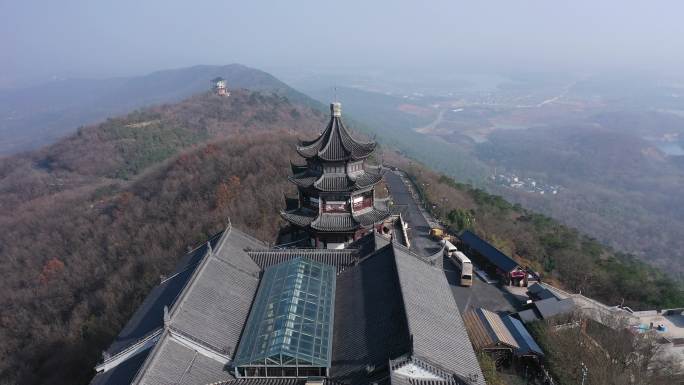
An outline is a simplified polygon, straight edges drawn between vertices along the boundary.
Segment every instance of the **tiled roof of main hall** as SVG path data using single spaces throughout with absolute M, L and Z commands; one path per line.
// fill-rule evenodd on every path
M 374 248 L 363 248 L 365 255 L 355 254 L 362 251 L 325 251 L 267 250 L 264 244 L 235 229 L 228 229 L 213 249 L 207 251 L 168 313 L 161 336 L 151 349 L 128 359 L 133 365 L 124 373 L 137 373 L 132 384 L 156 384 L 200 385 L 223 381 L 233 381 L 232 366 L 245 336 L 245 327 L 256 296 L 264 268 L 279 260 L 287 263 L 298 259 L 332 263 L 336 276 L 334 294 L 329 382 L 334 381 L 357 385 L 369 384 L 373 382 L 385 383 L 390 376 L 389 360 L 410 355 L 444 377 L 444 373 L 457 378 L 477 378 L 475 385 L 483 385 L 481 372 L 445 275 L 441 269 L 424 261 L 404 247 L 394 243 Z M 99 385 L 113 384 L 125 376 L 108 379 L 109 370 L 96 376 L 92 383 Z

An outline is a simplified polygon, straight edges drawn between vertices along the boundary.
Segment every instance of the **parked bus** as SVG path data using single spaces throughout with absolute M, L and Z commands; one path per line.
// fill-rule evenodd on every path
M 457 251 L 457 248 L 448 240 L 445 239 L 441 241 L 441 242 L 444 247 L 444 255 L 447 257 L 451 257 L 452 254 Z
M 452 259 L 461 269 L 461 277 L 460 284 L 463 286 L 472 286 L 472 279 L 473 269 L 471 261 L 460 251 L 456 251 L 450 255 Z
M 461 286 L 472 286 L 472 278 L 473 270 L 471 261 L 461 252 L 448 240 L 443 240 L 442 244 L 444 247 L 444 255 L 450 258 L 461 270 L 461 277 L 460 282 Z

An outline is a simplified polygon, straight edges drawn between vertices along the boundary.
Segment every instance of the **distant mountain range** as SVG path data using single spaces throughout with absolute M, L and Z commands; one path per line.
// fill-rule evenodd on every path
M 208 91 L 211 85 L 210 80 L 219 76 L 225 78 L 230 89 L 240 88 L 277 93 L 293 101 L 313 106 L 318 103 L 265 72 L 238 64 L 221 66 L 199 65 L 185 68 L 159 71 L 142 76 L 101 79 L 67 79 L 21 89 L 0 90 L 0 156 L 37 148 L 75 131 L 78 126 L 96 123 L 108 117 L 118 115 L 145 106 L 179 101 L 191 95 Z

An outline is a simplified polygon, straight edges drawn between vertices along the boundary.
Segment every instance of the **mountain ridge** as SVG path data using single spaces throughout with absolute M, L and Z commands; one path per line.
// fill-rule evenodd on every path
M 254 91 L 274 93 L 303 104 L 320 108 L 321 104 L 289 86 L 266 72 L 239 64 L 230 64 L 222 66 L 203 65 L 156 71 L 145 75 L 102 79 L 67 79 L 19 89 L 0 90 L 0 156 L 37 148 L 50 143 L 74 131 L 76 127 L 96 123 L 110 116 L 126 113 L 134 109 L 163 103 L 177 102 L 186 97 L 209 90 L 211 86 L 210 80 L 219 76 L 226 79 L 229 89 L 245 88 Z

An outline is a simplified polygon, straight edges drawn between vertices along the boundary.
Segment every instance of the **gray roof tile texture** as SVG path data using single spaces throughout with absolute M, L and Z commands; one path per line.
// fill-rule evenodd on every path
M 379 204 L 378 207 L 372 207 L 357 213 L 318 213 L 312 210 L 305 208 L 298 208 L 293 210 L 281 212 L 281 216 L 290 223 L 302 227 L 310 226 L 314 229 L 321 231 L 351 231 L 362 227 L 368 227 L 389 217 L 390 212 Z
M 389 211 L 383 208 L 375 207 L 370 208 L 359 213 L 353 213 L 354 220 L 364 226 L 368 226 L 372 225 L 377 222 L 383 221 L 384 219 L 388 218 L 390 214 Z
M 562 314 L 566 314 L 572 312 L 575 306 L 572 299 L 568 298 L 559 301 L 556 297 L 553 297 L 534 302 L 534 306 L 535 306 L 539 313 L 543 318 L 547 318 Z
M 310 158 L 317 157 L 325 161 L 338 161 L 359 159 L 363 159 L 369 156 L 375 149 L 377 143 L 371 142 L 366 143 L 355 140 L 350 134 L 344 125 L 340 117 L 336 116 L 332 116 L 326 128 L 318 138 L 312 141 L 303 141 L 297 148 L 298 153 L 305 158 Z
M 357 261 L 357 251 L 333 251 L 307 250 L 308 255 L 344 265 L 354 260 L 346 269 L 338 274 L 335 301 L 331 375 L 337 380 L 355 383 L 367 383 L 387 376 L 388 360 L 412 351 L 415 356 L 441 369 L 465 377 L 476 372 L 482 378 L 478 364 L 444 274 L 440 269 L 430 266 L 403 247 L 393 244 L 388 245 Z M 179 342 L 170 333 L 181 332 L 197 344 L 220 353 L 227 351 L 232 358 L 258 286 L 258 276 L 263 266 L 294 256 L 298 251 L 263 251 L 266 245 L 232 228 L 218 243 L 213 254 L 204 258 L 185 287 L 170 314 L 169 327 L 147 358 L 137 378 L 139 384 L 203 384 L 230 379 L 231 375 L 222 364 Z M 370 377 L 365 370 L 369 363 L 377 368 Z M 93 381 L 104 378 L 99 374 Z M 114 383 L 105 381 L 98 384 Z
M 399 279 L 407 316 L 409 330 L 413 337 L 414 355 L 431 363 L 465 378 L 474 374 L 478 376 L 477 384 L 484 385 L 484 379 L 458 309 L 443 271 L 427 264 L 409 252 L 406 248 L 393 244 L 395 257 Z
M 131 318 L 126 324 L 117 337 L 107 350 L 109 354 L 114 355 L 163 325 L 163 306 L 171 306 L 175 301 L 206 252 L 206 244 L 203 244 L 184 256 L 178 264 L 176 270 L 163 282 L 153 288 Z M 215 246 L 220 237 L 219 233 L 209 240 Z
M 243 249 L 263 247 L 263 244 L 234 229 L 230 229 L 228 234 L 220 240 L 216 251 L 203 261 L 196 274 L 190 281 L 171 311 L 171 326 L 220 351 L 232 355 L 236 348 L 241 332 L 259 283 L 260 268 L 246 253 Z
M 358 384 L 370 381 L 366 373 L 366 365 L 385 366 L 390 359 L 410 351 L 410 340 L 391 247 L 384 248 L 338 276 L 336 293 L 332 364 L 331 375 L 341 381 Z
M 144 385 L 190 385 L 207 384 L 229 378 L 230 374 L 224 369 L 224 365 L 193 350 L 174 340 L 169 334 L 165 332 L 152 354 L 153 361 L 146 365 L 144 372 L 137 384 Z
M 237 378 L 230 380 L 226 381 L 211 385 L 305 385 L 307 380 L 304 378 Z M 339 385 L 340 383 L 330 379 L 323 379 L 323 385 Z
M 335 250 L 313 249 L 282 249 L 280 250 L 267 250 L 249 251 L 248 254 L 260 268 L 264 269 L 270 266 L 299 257 L 305 257 L 317 262 L 325 263 L 336 267 L 338 273 L 357 262 L 359 258 L 359 251 L 352 249 Z
M 297 226 L 304 227 L 309 226 L 312 222 L 318 216 L 317 212 L 306 208 L 297 208 L 293 210 L 285 211 L 281 212 L 281 216 L 286 220 L 291 223 Z
M 130 384 L 136 374 L 151 351 L 153 349 L 147 349 L 125 361 L 114 368 L 102 373 L 97 373 L 90 382 L 90 385 L 113 385 Z
M 320 213 L 318 217 L 311 223 L 311 228 L 322 231 L 351 231 L 359 228 L 359 224 L 354 219 L 351 213 Z
M 257 289 L 260 268 L 247 254 L 244 249 L 265 249 L 265 244 L 235 229 L 228 229 L 222 236 L 213 252 L 204 258 L 185 287 L 170 312 L 170 329 L 176 330 L 202 346 L 223 354 L 233 355 L 236 348 L 253 299 Z M 136 379 L 136 384 L 164 385 L 169 384 L 205 384 L 225 379 L 231 375 L 223 369 L 224 365 L 173 340 L 167 330 L 154 348 Z
M 319 191 L 330 192 L 348 192 L 367 188 L 373 186 L 382 180 L 382 174 L 365 171 L 353 177 L 343 173 L 330 173 L 318 174 L 308 170 L 289 177 L 287 178 L 294 184 L 302 188 L 308 188 L 313 187 Z

